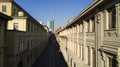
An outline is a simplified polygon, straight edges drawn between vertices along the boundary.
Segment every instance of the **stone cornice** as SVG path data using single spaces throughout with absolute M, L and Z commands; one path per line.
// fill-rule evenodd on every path
M 85 9 L 76 17 L 73 19 L 74 20 L 70 22 L 72 23 L 69 23 L 66 27 L 70 26 L 72 24 L 83 16 L 88 12 L 90 11 L 104 1 L 102 0 L 96 0 L 93 2 Z
M 0 18 L 3 18 L 8 20 L 12 20 L 14 18 L 11 18 L 11 17 L 4 14 L 0 12 Z

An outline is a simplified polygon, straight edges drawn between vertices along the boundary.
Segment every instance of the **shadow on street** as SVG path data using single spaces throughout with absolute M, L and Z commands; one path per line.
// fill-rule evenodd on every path
M 49 36 L 49 41 L 48 41 L 46 49 L 44 51 L 39 57 L 33 65 L 32 67 L 68 67 L 66 62 L 65 61 L 63 56 L 61 52 L 60 53 L 60 48 L 58 43 L 54 34 L 51 34 L 50 38 Z

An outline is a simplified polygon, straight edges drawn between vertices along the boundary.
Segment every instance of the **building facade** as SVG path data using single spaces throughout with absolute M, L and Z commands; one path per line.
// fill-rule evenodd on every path
M 61 50 L 69 67 L 120 67 L 120 30 L 120 1 L 118 0 L 111 1 L 109 0 L 94 0 L 88 7 L 79 14 L 76 18 L 69 22 L 68 23 L 65 27 L 57 30 L 56 33 L 57 39 L 61 47 Z
M 32 67 L 33 64 L 43 51 L 46 47 L 47 36 L 47 32 L 41 24 L 28 13 L 21 7 L 15 2 L 11 0 L 2 0 L 4 1 L 0 1 L 0 12 L 1 12 L 8 15 L 9 16 L 10 16 L 14 19 L 9 21 L 8 20 L 7 28 L 6 39 L 7 37 L 6 42 L 6 46 L 7 44 L 6 51 L 6 58 L 7 58 L 4 63 L 5 63 L 5 66 L 3 67 Z
M 49 32 L 50 31 L 54 32 L 54 20 L 50 21 L 48 23 Z
M 8 20 L 12 20 L 12 18 L 4 14 L 0 13 L 0 67 L 4 67 L 4 61 L 6 57 L 5 53 L 4 49 L 5 51 L 6 45 L 5 44 L 6 36 L 5 36 L 7 28 L 6 30 L 7 26 L 7 24 Z

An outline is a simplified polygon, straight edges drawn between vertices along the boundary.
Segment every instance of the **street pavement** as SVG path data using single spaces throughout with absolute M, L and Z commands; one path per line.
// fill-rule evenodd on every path
M 46 49 L 44 51 L 39 57 L 33 65 L 32 67 L 68 67 L 65 61 L 61 52 L 60 53 L 59 45 L 56 40 L 55 36 L 53 34 L 49 39 Z

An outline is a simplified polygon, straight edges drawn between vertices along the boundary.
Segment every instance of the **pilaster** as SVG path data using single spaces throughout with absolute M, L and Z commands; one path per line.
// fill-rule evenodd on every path
M 1 23 L 0 26 L 0 32 L 3 32 L 1 33 L 0 34 L 0 48 L 4 46 L 4 30 L 5 26 L 4 28 L 4 23 Z
M 120 48 L 118 48 L 118 55 L 117 59 L 118 63 L 118 67 L 120 67 Z
M 96 43 L 95 41 L 96 45 L 95 47 L 96 51 L 96 67 L 101 67 L 101 60 L 102 62 L 100 49 L 103 39 L 103 12 L 98 12 L 95 18 L 95 37 Z
M 93 67 L 93 50 L 94 49 L 90 48 L 90 67 Z
M 109 14 L 107 10 L 104 10 L 104 15 L 103 15 L 105 23 L 104 24 L 104 29 L 107 30 L 109 29 L 109 18 L 108 20 L 109 16 L 108 14 Z
M 84 44 L 83 42 L 84 48 L 83 46 L 84 50 L 84 60 L 85 64 L 88 64 L 88 50 L 86 42 L 86 38 L 87 26 L 87 22 L 85 21 L 83 21 L 84 25 L 83 24 L 84 28 L 84 32 L 83 30 L 84 34 Z
M 82 24 L 80 24 L 80 34 L 82 31 Z
M 0 59 L 0 66 L 3 67 L 3 63 L 4 61 L 3 62 L 4 58 L 4 49 L 3 51 L 4 47 L 3 49 L 4 43 L 4 27 L 5 29 L 4 24 L 6 24 L 2 22 L 1 24 L 0 22 L 0 54 L 1 52 Z
M 81 50 L 80 54 L 80 58 L 83 59 L 83 54 L 82 56 L 83 52 L 83 49 L 82 51 L 83 47 L 81 43 L 80 46 L 80 52 Z
M 118 29 L 117 30 L 119 36 L 120 34 L 120 3 L 119 3 L 115 5 L 116 7 L 116 21 L 117 25 L 116 25 Z
M 93 23 L 91 19 L 89 19 L 89 24 L 90 26 L 89 31 L 92 32 L 92 23 Z

